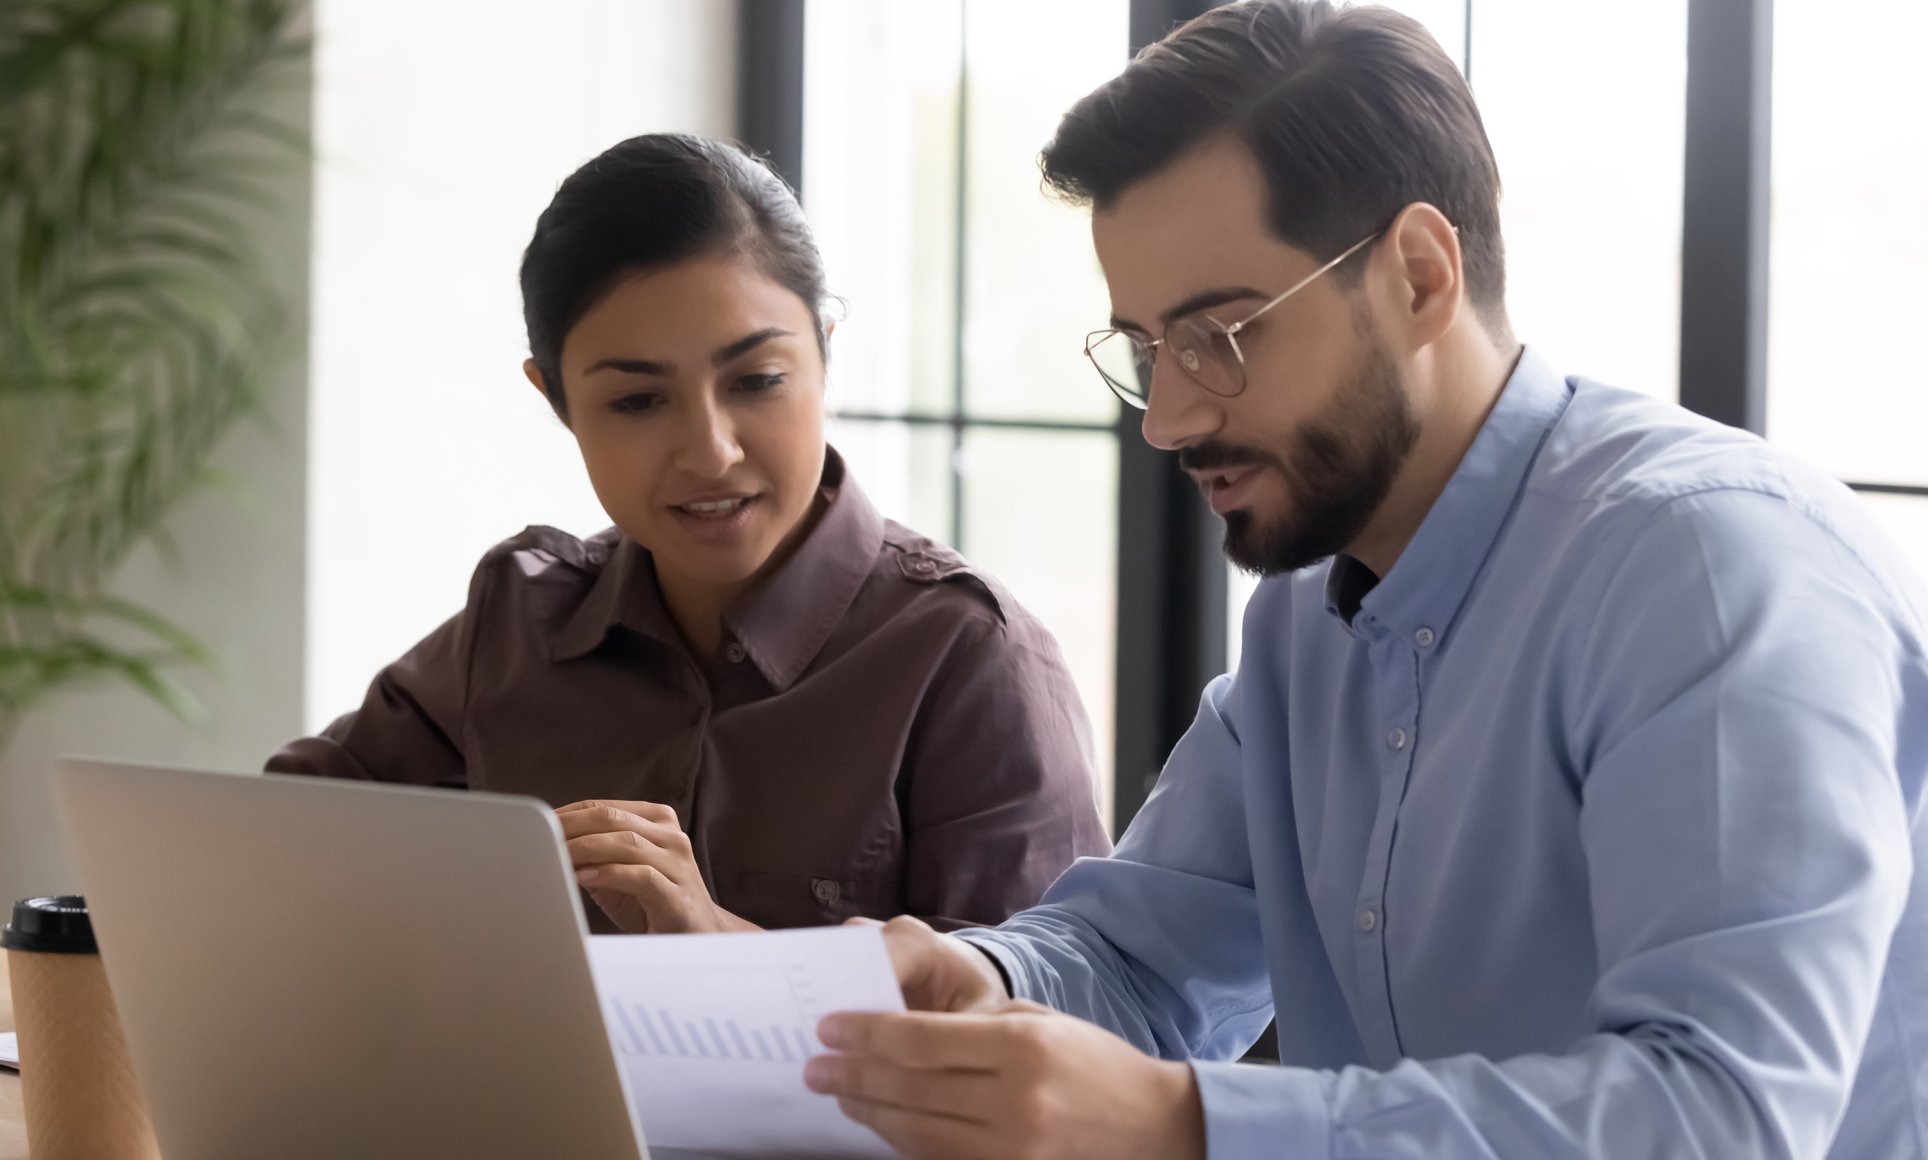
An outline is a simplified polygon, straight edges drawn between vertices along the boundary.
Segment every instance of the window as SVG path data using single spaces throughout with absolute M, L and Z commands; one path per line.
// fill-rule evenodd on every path
M 1867 491 L 1867 505 L 1928 575 L 1928 453 L 1922 438 L 1928 415 L 1917 336 L 1928 313 L 1928 151 L 1928 127 L 1911 111 L 1920 107 L 1917 49 L 1928 37 L 1928 8 L 1913 0 L 1876 0 L 1855 10 L 1852 20 L 1827 6 L 1776 5 L 1774 17 L 1770 295 L 1768 347 L 1768 436 Z
M 803 201 L 825 255 L 831 288 L 848 302 L 831 350 L 832 439 L 883 513 L 956 548 L 995 576 L 1057 636 L 1093 721 L 1101 811 L 1110 817 L 1116 607 L 1117 405 L 1082 360 L 1080 337 L 1110 313 L 1083 211 L 1050 201 L 1041 192 L 1034 158 L 1068 105 L 1116 73 L 1127 56 L 1127 0 L 1066 0 L 1045 6 L 1002 0 L 894 3 L 889 0 L 810 2 L 805 24 Z
M 1637 0 L 1610 8 L 1543 3 L 1539 0 L 1390 0 L 1390 5 L 1421 21 L 1469 74 L 1501 175 L 1509 318 L 1519 339 L 1540 348 L 1559 369 L 1672 400 L 1678 396 L 1681 229 L 1688 0 Z M 1255 581 L 1234 573 L 1230 582 L 1230 654 L 1236 664 L 1241 613 Z
M 1561 370 L 1673 400 L 1678 394 L 1681 229 L 1688 0 L 1635 0 L 1612 6 L 1547 4 L 1539 0 L 1471 0 L 1471 82 L 1498 162 L 1502 184 L 1502 231 L 1507 245 L 1508 309 L 1517 337 L 1544 350 Z
M 316 151 L 309 463 L 307 728 L 315 729 L 360 704 L 370 677 L 462 606 L 474 565 L 490 546 L 533 522 L 587 535 L 608 526 L 572 440 L 520 372 L 527 350 L 517 276 L 521 253 L 560 180 L 589 158 L 640 130 L 673 128 L 729 136 L 734 25 L 727 7 L 702 0 L 636 5 L 623 0 L 569 0 L 492 9 L 485 20 L 452 0 L 396 5 L 330 1 L 317 4 L 315 111 Z

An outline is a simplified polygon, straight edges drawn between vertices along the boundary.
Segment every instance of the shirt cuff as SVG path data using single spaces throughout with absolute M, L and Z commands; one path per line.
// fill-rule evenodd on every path
M 1208 1160 L 1254 1160 L 1258 1158 L 1291 1157 L 1295 1160 L 1330 1160 L 1332 1128 L 1328 1100 L 1329 1074 L 1302 1068 L 1194 1060 L 1189 1063 L 1197 1079 L 1205 1121 Z
M 952 936 L 969 945 L 987 957 L 996 969 L 1008 996 L 1014 999 L 1029 997 L 1020 993 L 1014 981 L 1018 976 L 1014 963 L 1006 962 L 1004 950 L 993 941 L 972 937 L 977 931 L 954 931 Z

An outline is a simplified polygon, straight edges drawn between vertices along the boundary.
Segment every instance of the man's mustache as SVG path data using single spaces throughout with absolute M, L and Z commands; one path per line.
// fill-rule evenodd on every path
M 1276 456 L 1259 449 L 1213 441 L 1192 445 L 1181 449 L 1178 454 L 1178 465 L 1183 471 L 1206 471 L 1249 466 L 1279 466 Z

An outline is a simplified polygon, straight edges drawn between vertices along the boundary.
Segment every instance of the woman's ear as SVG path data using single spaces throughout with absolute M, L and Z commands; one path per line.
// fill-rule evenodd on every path
M 567 416 L 563 409 L 557 406 L 555 401 L 551 397 L 541 371 L 533 357 L 524 360 L 523 367 L 525 376 L 543 398 L 545 403 L 557 414 L 558 419 L 568 426 Z

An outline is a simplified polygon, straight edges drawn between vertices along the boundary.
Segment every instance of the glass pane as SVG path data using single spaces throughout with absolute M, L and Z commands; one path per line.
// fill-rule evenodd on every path
M 956 289 L 957 107 L 962 22 L 959 0 L 920 0 L 915 4 L 877 0 L 810 2 L 806 14 L 803 204 L 824 254 L 830 291 L 844 298 L 846 314 L 831 343 L 830 400 L 833 408 L 855 412 L 950 414 L 954 406 Z
M 1472 80 L 1502 177 L 1509 311 L 1517 337 L 1543 348 L 1557 368 L 1672 400 L 1678 397 L 1679 255 L 1683 193 L 1686 0 L 1632 0 L 1614 5 L 1549 4 L 1542 0 L 1477 0 L 1473 18 Z
M 1069 105 L 1120 71 L 1128 58 L 1128 3 L 1124 0 L 970 0 L 965 13 L 967 124 L 965 391 L 967 413 L 981 417 L 1115 420 L 1118 404 L 1081 355 L 1083 335 L 1109 317 L 1109 299 L 1091 243 L 1087 213 L 1042 194 L 1036 160 Z
M 965 483 L 964 550 L 971 560 L 996 576 L 1058 638 L 1093 725 L 1101 816 L 1111 818 L 1116 608 L 1116 518 L 1118 462 L 1116 438 L 1108 433 L 1042 432 L 976 428 L 966 431 L 963 460 Z M 1048 492 L 1039 482 L 1048 476 Z
M 1928 6 L 1917 0 L 1870 0 L 1847 18 L 1827 5 L 1782 4 L 1775 7 L 1768 394 L 1769 436 L 1849 479 L 1928 485 L 1928 458 L 1920 434 L 1928 425 L 1928 392 L 1922 389 L 1920 333 L 1928 308 L 1928 138 L 1920 80 L 1920 46 L 1928 41 Z
M 952 544 L 952 430 L 945 426 L 833 419 L 829 434 L 831 442 L 843 456 L 850 473 L 882 515 L 935 540 Z
M 1872 493 L 1861 493 L 1860 498 L 1901 548 L 1903 556 L 1913 565 L 1917 578 L 1928 578 L 1928 497 Z

